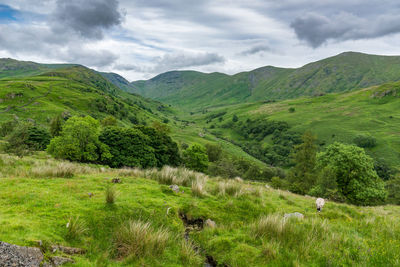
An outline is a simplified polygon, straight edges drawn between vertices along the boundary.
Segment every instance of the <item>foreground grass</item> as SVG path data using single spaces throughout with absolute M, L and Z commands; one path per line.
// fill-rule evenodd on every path
M 54 169 L 68 163 L 52 160 L 43 155 L 21 159 L 0 154 L 0 169 L 2 174 L 0 180 L 0 233 L 1 241 L 22 245 L 32 245 L 37 240 L 85 248 L 88 250 L 87 254 L 75 257 L 78 266 L 202 266 L 206 255 L 210 255 L 219 262 L 235 266 L 400 266 L 400 222 L 398 206 L 358 207 L 328 202 L 321 213 L 315 213 L 314 198 L 295 195 L 290 193 L 266 188 L 264 184 L 243 182 L 239 179 L 227 181 L 220 178 L 211 178 L 182 169 L 165 168 L 161 171 L 128 169 L 118 170 L 69 163 L 69 178 L 51 176 L 44 166 L 51 164 Z M 210 219 L 216 222 L 216 227 L 206 227 L 201 231 L 190 232 L 191 241 L 184 240 L 184 226 L 178 214 L 185 213 L 188 218 Z M 113 203 L 106 204 L 106 193 L 111 183 L 111 178 L 121 178 L 122 183 L 112 185 L 117 193 Z M 289 219 L 284 221 L 283 214 L 297 211 L 306 215 L 303 220 Z M 172 183 L 180 185 L 180 193 L 175 193 L 167 186 Z M 33 166 L 36 175 L 31 177 Z

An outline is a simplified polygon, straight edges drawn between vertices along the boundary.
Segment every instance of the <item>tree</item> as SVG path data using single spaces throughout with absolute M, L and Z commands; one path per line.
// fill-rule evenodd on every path
M 321 170 L 329 169 L 329 171 L 336 181 L 339 193 L 345 197 L 348 202 L 359 205 L 372 205 L 382 203 L 385 201 L 387 194 L 385 190 L 383 181 L 379 178 L 374 169 L 373 160 L 367 155 L 363 149 L 353 145 L 347 145 L 336 142 L 327 147 L 326 151 L 318 154 L 317 159 L 317 168 Z
M 135 126 L 134 128 L 139 130 L 145 135 L 149 138 L 150 142 L 148 143 L 154 150 L 155 155 L 157 162 L 157 167 L 161 167 L 165 165 L 178 166 L 181 162 L 181 160 L 177 143 L 172 140 L 170 136 L 169 137 L 165 131 L 160 131 L 152 127 L 140 126 Z
M 56 116 L 51 120 L 50 125 L 50 133 L 52 137 L 59 136 L 62 130 L 62 126 L 64 121 L 61 115 L 61 114 Z
M 291 170 L 289 174 L 289 180 L 292 184 L 292 189 L 290 189 L 296 193 L 306 194 L 309 191 L 316 181 L 315 167 L 316 163 L 316 158 L 317 146 L 315 145 L 316 137 L 309 132 L 305 132 L 302 137 L 303 143 L 295 146 L 294 149 L 293 158 L 295 166 Z
M 23 156 L 27 154 L 31 151 L 44 150 L 50 141 L 50 136 L 49 132 L 45 129 L 36 126 L 32 123 L 28 122 L 20 122 L 7 137 L 8 144 L 6 146 L 6 151 L 8 152 L 17 154 L 19 156 Z
M 47 149 L 50 154 L 57 158 L 61 158 L 74 161 L 85 162 L 100 162 L 110 158 L 111 155 L 107 146 L 99 141 L 100 127 L 100 123 L 90 116 L 82 117 L 77 117 L 75 116 L 68 119 L 64 125 L 60 134 L 60 135 L 52 139 Z
M 215 162 L 219 160 L 222 154 L 222 149 L 220 145 L 210 144 L 212 143 L 207 143 L 205 146 L 207 152 L 208 158 L 210 162 Z
M 157 165 L 157 161 L 154 148 L 150 146 L 151 141 L 149 137 L 142 133 L 139 129 L 118 127 L 114 126 L 115 127 L 106 127 L 101 133 L 99 140 L 109 147 L 112 158 L 108 158 L 103 162 L 112 167 L 138 167 L 143 168 L 154 167 Z
M 116 126 L 117 125 L 117 121 L 116 118 L 110 115 L 106 117 L 101 121 L 101 125 L 104 127 L 112 126 Z
M 193 145 L 188 148 L 188 149 L 184 151 L 183 156 L 184 162 L 186 167 L 200 172 L 206 172 L 208 167 L 209 160 L 205 148 L 199 144 L 193 144 Z

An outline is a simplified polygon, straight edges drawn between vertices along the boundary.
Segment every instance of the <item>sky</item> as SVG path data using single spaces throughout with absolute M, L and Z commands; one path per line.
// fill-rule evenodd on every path
M 396 0 L 326 0 L 322 1 L 304 0 L 121 0 L 0 0 L 0 56 L 43 63 L 78 63 L 100 71 L 115 72 L 125 77 L 130 81 L 150 78 L 167 71 L 176 70 L 195 70 L 205 72 L 220 72 L 232 74 L 269 65 L 280 67 L 299 67 L 309 63 L 347 51 L 354 51 L 372 54 L 389 55 L 400 55 L 400 2 Z

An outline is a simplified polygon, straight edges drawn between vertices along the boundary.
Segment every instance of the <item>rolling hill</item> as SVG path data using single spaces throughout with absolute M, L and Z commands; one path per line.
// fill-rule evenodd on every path
M 207 74 L 193 71 L 173 71 L 161 74 L 149 80 L 132 82 L 133 89 L 126 89 L 132 92 L 167 103 L 179 106 L 186 109 L 200 109 L 210 106 L 257 101 L 261 99 L 268 100 L 279 100 L 307 96 L 320 95 L 325 93 L 344 92 L 389 82 L 400 80 L 400 56 L 385 56 L 371 55 L 353 52 L 346 52 L 339 55 L 308 64 L 300 68 L 294 69 L 277 68 L 270 66 L 260 68 L 252 71 L 239 73 L 235 75 L 229 75 L 218 73 Z

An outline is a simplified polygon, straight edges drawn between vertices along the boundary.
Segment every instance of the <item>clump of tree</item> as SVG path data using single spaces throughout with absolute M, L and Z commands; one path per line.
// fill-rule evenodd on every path
M 73 161 L 99 163 L 112 157 L 111 156 L 108 146 L 99 141 L 100 129 L 100 123 L 95 119 L 89 116 L 81 117 L 74 116 L 68 119 L 65 123 L 59 136 L 54 137 L 51 141 L 47 149 L 50 154 L 57 158 L 61 158 Z
M 13 129 L 6 137 L 6 141 L 8 142 L 5 147 L 5 152 L 13 153 L 19 156 L 23 156 L 33 151 L 37 151 L 44 150 L 50 141 L 50 136 L 49 132 L 45 129 L 41 127 L 37 126 L 31 122 L 19 122 Z

